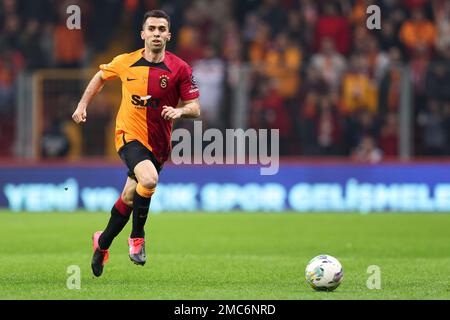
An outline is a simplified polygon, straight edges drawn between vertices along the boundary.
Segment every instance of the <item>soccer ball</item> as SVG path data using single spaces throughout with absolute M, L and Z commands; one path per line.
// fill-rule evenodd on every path
M 344 275 L 342 266 L 340 262 L 335 258 L 329 255 L 324 254 L 315 257 L 309 261 L 305 271 L 305 277 L 308 284 L 314 289 L 318 291 L 332 291 L 338 287 L 341 283 Z

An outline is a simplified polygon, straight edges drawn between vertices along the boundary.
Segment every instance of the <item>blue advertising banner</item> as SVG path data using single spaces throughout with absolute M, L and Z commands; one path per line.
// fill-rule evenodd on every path
M 151 206 L 151 212 L 174 211 L 219 211 L 240 210 L 244 211 L 343 212 L 382 212 L 386 211 L 405 212 L 450 212 L 450 164 L 395 164 L 375 165 L 333 164 L 306 165 L 302 164 L 283 164 L 275 176 L 260 176 L 260 168 L 256 166 L 212 166 L 186 165 L 182 166 L 168 165 L 163 169 Z M 0 207 L 16 211 L 49 211 L 68 212 L 82 209 L 90 211 L 108 211 L 119 195 L 126 180 L 126 171 L 123 166 L 58 165 L 53 167 L 47 166 L 22 166 L 0 167 Z

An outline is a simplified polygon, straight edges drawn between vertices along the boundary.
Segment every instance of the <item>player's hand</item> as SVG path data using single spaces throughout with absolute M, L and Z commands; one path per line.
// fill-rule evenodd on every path
M 182 116 L 182 110 L 168 106 L 163 106 L 163 109 L 161 115 L 165 120 L 173 120 L 180 119 Z
M 79 105 L 75 111 L 72 116 L 72 118 L 77 124 L 81 122 L 85 123 L 87 119 L 87 115 L 86 108 L 84 107 Z

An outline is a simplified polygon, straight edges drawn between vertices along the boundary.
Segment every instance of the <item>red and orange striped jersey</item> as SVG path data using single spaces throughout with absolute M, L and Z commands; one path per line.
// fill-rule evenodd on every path
M 117 151 L 126 143 L 133 140 L 137 140 L 152 151 L 158 161 L 162 164 L 167 160 L 171 149 L 171 137 L 173 122 L 162 119 L 161 114 L 163 105 L 176 107 L 180 100 L 185 101 L 194 99 L 199 97 L 199 91 L 192 74 L 192 68 L 184 61 L 166 50 L 163 62 L 155 63 L 147 61 L 143 56 L 144 49 L 140 49 L 134 52 L 120 55 L 114 58 L 111 63 L 99 65 L 105 80 L 119 78 L 122 82 L 122 101 L 116 118 L 115 137 L 115 145 Z

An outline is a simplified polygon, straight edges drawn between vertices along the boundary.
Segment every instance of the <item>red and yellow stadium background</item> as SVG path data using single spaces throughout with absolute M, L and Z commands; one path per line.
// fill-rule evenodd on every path
M 319 211 L 358 212 L 403 211 L 450 212 L 450 2 L 419 0 L 375 1 L 349 0 L 339 1 L 240 1 L 202 0 L 181 1 L 94 1 L 80 0 L 68 2 L 45 0 L 28 1 L 2 0 L 0 7 L 0 207 L 18 211 L 73 211 L 77 209 L 109 211 L 124 181 L 125 170 L 114 150 L 114 120 L 120 100 L 120 82 L 109 82 L 88 108 L 88 123 L 80 126 L 72 122 L 71 116 L 90 78 L 100 63 L 108 63 L 115 55 L 133 51 L 142 46 L 139 34 L 144 11 L 157 8 L 170 13 L 173 39 L 167 48 L 192 65 L 200 88 L 203 128 L 230 128 L 280 129 L 280 172 L 273 176 L 260 176 L 258 166 L 165 166 L 151 211 L 224 211 L 228 210 L 294 212 Z M 381 30 L 368 30 L 366 9 L 369 4 L 379 5 L 381 12 Z M 81 29 L 67 29 L 68 5 L 79 5 L 81 14 Z M 193 129 L 192 121 L 180 121 L 175 128 Z

